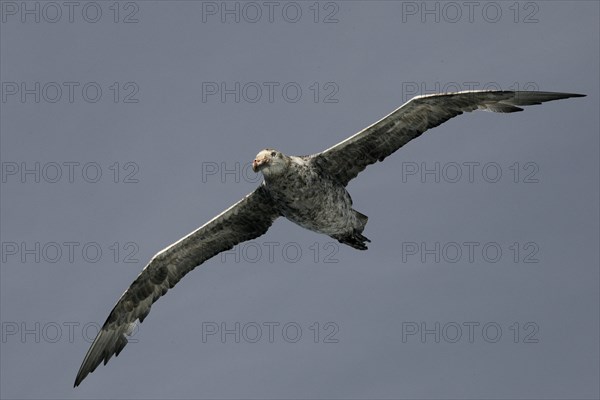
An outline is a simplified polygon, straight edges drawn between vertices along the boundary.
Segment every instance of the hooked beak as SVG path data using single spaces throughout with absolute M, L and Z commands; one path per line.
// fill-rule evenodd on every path
M 269 160 L 266 158 L 261 158 L 259 159 L 255 159 L 253 162 L 252 166 L 252 170 L 256 173 L 259 171 L 261 166 L 268 163 Z

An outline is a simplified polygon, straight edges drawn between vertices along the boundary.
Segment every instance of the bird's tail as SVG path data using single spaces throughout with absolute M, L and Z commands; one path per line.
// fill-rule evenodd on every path
M 341 243 L 348 245 L 356 249 L 361 250 L 368 250 L 366 243 L 371 241 L 369 239 L 362 235 L 362 233 L 368 221 L 368 217 L 365 215 L 355 210 L 351 210 L 353 211 L 357 221 L 357 223 L 353 230 L 344 234 L 335 236 L 333 237 Z
M 365 243 L 367 242 L 371 242 L 369 239 L 362 235 L 359 231 L 355 229 L 350 233 L 342 235 L 331 236 L 341 243 L 348 245 L 356 249 L 361 250 L 367 250 L 368 248 Z

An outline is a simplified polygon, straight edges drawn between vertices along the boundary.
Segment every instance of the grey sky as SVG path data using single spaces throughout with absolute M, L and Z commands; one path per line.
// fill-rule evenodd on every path
M 1 398 L 599 398 L 599 120 L 599 6 L 597 2 L 479 2 L 470 9 L 464 3 L 339 1 L 335 2 L 247 2 L 141 1 L 115 2 L 46 3 L 1 1 L 1 220 Z M 356 209 L 370 217 L 365 233 L 372 241 L 368 251 L 360 252 L 281 220 L 263 237 L 203 264 L 160 300 L 120 356 L 90 374 L 77 390 L 71 384 L 96 331 L 119 297 L 155 253 L 207 221 L 258 185 L 247 164 L 262 147 L 274 147 L 290 155 L 319 152 L 374 122 L 417 93 L 473 88 L 527 89 L 584 93 L 589 97 L 552 102 L 510 115 L 477 112 L 458 117 L 416 139 L 384 162 L 370 167 L 349 185 Z

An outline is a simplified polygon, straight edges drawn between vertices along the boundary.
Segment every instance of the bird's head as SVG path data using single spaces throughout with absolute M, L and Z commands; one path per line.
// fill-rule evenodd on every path
M 264 149 L 258 153 L 253 162 L 252 167 L 253 171 L 257 173 L 260 171 L 266 176 L 281 174 L 287 167 L 289 161 L 287 156 L 279 151 L 272 149 Z

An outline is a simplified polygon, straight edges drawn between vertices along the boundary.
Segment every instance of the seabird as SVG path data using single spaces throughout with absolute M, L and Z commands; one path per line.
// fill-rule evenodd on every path
M 154 303 L 189 272 L 214 256 L 240 243 L 263 235 L 278 217 L 282 216 L 307 229 L 327 235 L 358 250 L 366 250 L 368 240 L 363 234 L 368 217 L 352 208 L 352 199 L 346 189 L 347 184 L 369 165 L 382 160 L 427 130 L 433 128 L 462 113 L 481 110 L 503 113 L 522 111 L 521 106 L 536 105 L 547 101 L 586 96 L 581 94 L 527 91 L 466 91 L 462 92 L 427 95 L 414 97 L 392 113 L 352 136 L 322 152 L 307 156 L 289 156 L 273 149 L 266 149 L 259 152 L 253 162 L 253 170 L 262 172 L 264 179 L 258 188 L 202 226 L 155 255 L 117 302 L 89 349 L 78 372 L 74 385 L 76 386 L 103 361 L 105 365 L 113 355 L 117 356 L 128 342 L 126 336 L 130 335 L 137 321 L 143 322 Z

